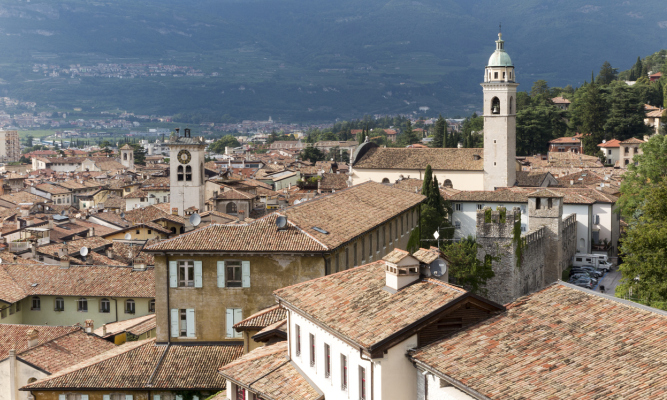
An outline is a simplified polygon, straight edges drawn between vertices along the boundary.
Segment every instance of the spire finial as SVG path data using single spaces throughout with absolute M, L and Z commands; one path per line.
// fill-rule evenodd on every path
M 499 33 L 501 33 L 501 23 L 499 23 Z

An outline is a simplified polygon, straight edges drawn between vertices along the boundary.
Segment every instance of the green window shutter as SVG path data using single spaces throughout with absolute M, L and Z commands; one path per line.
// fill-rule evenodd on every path
M 178 279 L 177 270 L 177 262 L 175 261 L 170 261 L 169 264 L 169 286 L 172 287 L 177 287 L 177 277 Z
M 195 310 L 193 309 L 187 309 L 186 312 L 187 335 L 187 337 L 195 337 Z
M 233 309 L 227 309 L 226 312 L 226 336 L 229 338 L 234 337 L 234 331 L 233 327 L 234 323 L 234 315 Z
M 196 288 L 201 288 L 202 286 L 202 262 L 200 261 L 194 261 L 194 284 Z
M 234 309 L 234 323 L 238 323 L 238 322 L 242 321 L 242 309 Z M 243 333 L 234 331 L 234 337 L 242 337 L 242 334 Z
M 171 337 L 178 337 L 179 335 L 179 314 L 178 309 L 171 309 Z
M 218 261 L 217 264 L 217 287 L 221 288 L 225 287 L 225 262 L 223 261 Z
M 248 261 L 242 261 L 242 287 L 246 288 L 250 287 L 250 262 Z

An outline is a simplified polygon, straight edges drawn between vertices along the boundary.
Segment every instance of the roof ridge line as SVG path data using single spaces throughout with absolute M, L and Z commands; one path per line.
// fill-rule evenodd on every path
M 268 307 L 250 316 L 245 319 L 234 325 L 235 326 L 239 324 L 244 321 L 246 321 L 252 318 L 256 318 L 267 313 L 281 308 L 279 304 L 276 304 L 276 305 Z
M 64 337 L 74 333 L 76 332 L 83 331 L 83 329 L 81 326 L 73 325 L 72 328 L 76 328 L 59 336 L 52 338 L 49 340 L 31 347 L 30 347 L 19 353 L 16 355 L 23 354 L 24 354 L 31 350 L 41 347 L 56 340 Z

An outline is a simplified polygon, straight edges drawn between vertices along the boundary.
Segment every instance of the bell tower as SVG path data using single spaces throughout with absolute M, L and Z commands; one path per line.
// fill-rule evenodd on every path
M 482 84 L 484 96 L 484 190 L 493 190 L 497 188 L 514 186 L 516 181 L 516 96 L 518 84 L 516 78 L 513 64 L 505 49 L 501 33 L 499 33 L 495 51 L 491 56 L 485 70 L 484 80 Z
M 176 133 L 172 135 L 168 144 L 170 151 L 170 200 L 172 211 L 174 208 L 178 209 L 178 215 L 183 216 L 188 208 L 193 207 L 197 209 L 200 213 L 204 211 L 205 199 L 205 174 L 204 169 L 206 144 L 202 137 L 191 138 L 190 129 L 185 129 L 184 136 L 179 136 L 179 129 L 176 129 Z

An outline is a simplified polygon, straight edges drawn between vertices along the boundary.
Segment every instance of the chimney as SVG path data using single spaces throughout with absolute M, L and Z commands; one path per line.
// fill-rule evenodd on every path
M 37 346 L 39 342 L 39 331 L 36 329 L 32 328 L 32 329 L 27 330 L 26 335 L 27 333 L 28 348 L 31 348 Z
M 245 211 L 243 210 L 239 210 L 238 213 L 238 218 L 239 222 L 243 222 L 245 219 Z
M 70 265 L 69 257 L 66 255 L 61 257 L 60 258 L 60 268 L 63 269 L 69 269 Z
M 393 293 L 398 291 L 417 280 L 421 277 L 419 271 L 420 265 L 418 260 L 411 256 L 409 252 L 399 249 L 394 249 L 393 251 L 383 258 L 385 265 L 385 274 L 386 284 L 385 289 Z
M 574 180 L 570 180 L 570 185 L 573 186 L 574 184 Z
M 36 259 L 36 247 L 37 247 L 36 243 L 32 243 L 31 248 L 31 257 L 33 260 Z
M 172 215 L 178 215 L 178 208 L 172 208 Z
M 95 234 L 94 227 L 90 227 L 88 231 L 88 237 L 92 237 L 96 235 Z
M 53 229 L 54 223 L 53 219 L 49 219 L 48 222 L 48 229 Z
M 94 321 L 91 319 L 86 319 L 85 322 L 85 332 L 88 333 L 93 333 L 94 331 Z
M 102 328 L 103 330 L 103 335 L 101 336 L 106 336 L 107 334 L 107 326 L 105 323 Z

